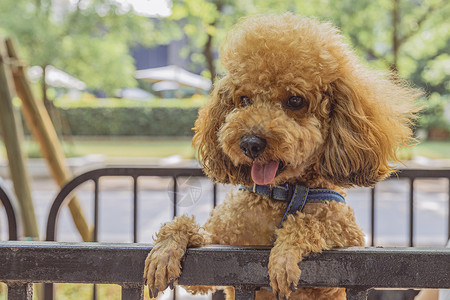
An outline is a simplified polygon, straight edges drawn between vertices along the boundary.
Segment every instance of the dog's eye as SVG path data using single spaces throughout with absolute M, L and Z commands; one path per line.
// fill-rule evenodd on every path
M 246 96 L 242 96 L 241 98 L 241 102 L 243 106 L 247 106 L 252 104 L 252 102 L 250 98 Z
M 304 107 L 308 104 L 308 101 L 304 98 L 300 96 L 291 96 L 286 100 L 285 105 L 288 109 L 294 110 L 298 110 Z

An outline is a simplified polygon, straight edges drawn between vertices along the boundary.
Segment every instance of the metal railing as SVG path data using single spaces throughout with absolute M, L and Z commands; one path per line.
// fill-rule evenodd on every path
M 56 229 L 57 219 L 60 209 L 66 202 L 70 200 L 69 196 L 73 190 L 85 182 L 90 181 L 94 181 L 94 241 L 97 241 L 98 216 L 99 180 L 101 177 L 122 176 L 127 176 L 133 178 L 133 241 L 137 243 L 138 226 L 137 228 L 138 194 L 138 178 L 146 176 L 171 177 L 173 181 L 173 216 L 177 216 L 177 178 L 184 176 L 203 177 L 205 176 L 200 168 L 149 168 L 123 167 L 121 168 L 107 168 L 99 169 L 87 172 L 78 176 L 68 183 L 60 192 L 57 196 L 52 206 L 49 216 L 47 226 L 47 241 L 54 241 L 56 236 Z M 443 170 L 441 169 L 432 170 L 412 169 L 404 169 L 390 178 L 404 178 L 409 179 L 409 245 L 414 246 L 414 183 L 416 179 L 423 178 L 447 178 L 449 183 L 449 192 L 450 190 L 450 169 Z M 375 223 L 376 191 L 376 187 L 371 190 L 371 205 L 370 220 L 371 246 L 375 246 Z M 217 202 L 217 186 L 214 184 L 212 201 L 214 207 Z M 46 298 L 51 299 L 51 290 L 49 286 L 46 287 Z M 450 216 L 448 222 L 448 235 L 450 239 Z M 448 194 L 450 212 L 450 191 Z M 220 295 L 213 299 L 221 299 Z
M 131 177 L 133 181 L 133 242 L 136 244 L 138 235 L 138 208 L 139 204 L 138 193 L 139 188 L 137 180 L 141 177 L 168 177 L 172 178 L 173 182 L 172 188 L 173 192 L 173 217 L 177 216 L 177 205 L 178 177 L 206 177 L 201 168 L 153 168 L 131 167 L 118 167 L 114 168 L 104 168 L 92 170 L 82 174 L 74 178 L 63 187 L 56 197 L 53 203 L 47 220 L 46 241 L 55 241 L 56 237 L 56 228 L 58 216 L 62 207 L 70 201 L 70 195 L 76 188 L 86 182 L 94 182 L 94 212 L 93 241 L 98 242 L 98 226 L 99 214 L 98 210 L 99 204 L 99 180 L 103 177 Z M 53 300 L 53 285 L 47 284 L 44 289 L 44 296 L 46 300 Z M 213 195 L 212 202 L 214 208 L 217 203 L 217 186 L 213 183 Z M 94 285 L 93 299 L 96 300 L 96 290 Z M 173 294 L 173 300 L 177 299 L 175 290 Z
M 54 242 L 23 242 L 9 241 L 0 243 L 0 280 L 8 284 L 8 300 L 32 300 L 31 283 L 42 282 L 57 282 L 118 284 L 122 286 L 122 300 L 143 299 L 144 284 L 142 274 L 145 259 L 152 246 L 148 244 L 58 243 Z M 299 287 L 342 287 L 347 289 L 347 300 L 366 300 L 368 288 L 450 288 L 450 249 L 391 248 L 364 248 L 360 247 L 325 251 L 320 254 L 311 254 L 298 264 L 302 271 Z M 269 287 L 268 269 L 267 271 L 270 248 L 266 247 L 253 248 L 249 247 L 211 246 L 187 250 L 181 276 L 177 282 L 182 285 L 234 286 L 236 300 L 252 299 L 259 287 Z
M 448 200 L 448 210 L 447 233 L 449 241 L 450 239 L 450 169 L 402 169 L 397 173 L 392 175 L 389 179 L 401 178 L 405 178 L 409 179 L 409 246 L 412 247 L 414 246 L 414 201 L 415 197 L 414 192 L 414 184 L 417 179 L 442 178 L 448 178 L 448 188 L 447 192 Z M 371 225 L 370 229 L 371 235 L 371 246 L 375 246 L 375 206 L 376 186 L 371 189 Z
M 177 216 L 177 191 L 178 189 L 177 178 L 185 176 L 190 177 L 206 177 L 201 168 L 151 168 L 129 167 L 120 167 L 118 168 L 103 168 L 89 171 L 78 176 L 73 179 L 64 186 L 56 197 L 52 205 L 47 222 L 46 241 L 54 241 L 56 237 L 56 228 L 57 220 L 61 207 L 69 201 L 71 192 L 82 184 L 90 181 L 94 182 L 94 216 L 93 241 L 97 241 L 98 233 L 98 217 L 99 189 L 99 179 L 102 177 L 131 177 L 133 181 L 133 242 L 137 243 L 138 230 L 137 221 L 138 201 L 138 178 L 154 176 L 161 177 L 171 177 L 173 180 L 173 216 Z M 213 204 L 215 208 L 217 196 L 216 187 L 214 183 L 213 196 Z
M 84 182 L 90 181 L 94 181 L 94 241 L 97 241 L 98 215 L 98 195 L 99 189 L 98 182 L 101 177 L 116 176 L 127 176 L 133 178 L 133 201 L 134 205 L 133 216 L 133 241 L 137 242 L 138 179 L 139 177 L 148 176 L 171 177 L 173 180 L 173 216 L 177 216 L 177 178 L 182 176 L 205 177 L 205 175 L 200 168 L 150 168 L 123 167 L 119 168 L 105 168 L 93 170 L 80 175 L 69 182 L 60 192 L 53 203 L 47 222 L 47 230 L 46 241 L 55 241 L 57 217 L 62 206 L 69 199 L 68 197 L 73 190 Z M 448 178 L 448 197 L 449 215 L 450 213 L 450 169 L 403 169 L 391 176 L 390 179 L 401 178 L 409 179 L 409 247 L 414 246 L 414 184 L 417 179 L 428 178 Z M 376 233 L 375 230 L 376 192 L 377 188 L 376 185 L 371 191 L 370 232 L 370 245 L 375 246 Z M 214 208 L 217 203 L 217 187 L 214 183 L 212 198 Z M 450 217 L 448 217 L 447 227 L 448 239 L 450 239 Z
M 17 240 L 18 238 L 18 226 L 15 211 L 9 194 L 4 186 L 2 181 L 0 177 L 0 201 L 3 206 L 6 213 L 7 220 L 8 224 L 8 236 L 9 240 Z

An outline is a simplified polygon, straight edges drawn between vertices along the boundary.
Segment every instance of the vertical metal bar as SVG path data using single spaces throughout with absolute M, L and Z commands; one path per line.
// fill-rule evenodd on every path
M 409 211 L 410 215 L 409 220 L 409 246 L 412 247 L 414 246 L 414 184 L 415 178 L 411 176 L 410 182 L 409 201 Z
M 122 300 L 140 300 L 144 299 L 144 285 L 122 285 Z
M 216 292 L 212 294 L 212 300 L 225 300 L 225 295 L 223 291 L 224 290 L 217 290 Z
M 94 179 L 94 226 L 93 237 L 93 241 L 96 242 L 98 241 L 98 219 L 99 199 L 99 179 L 97 178 Z
M 356 288 L 354 289 L 346 289 L 347 296 L 347 300 L 366 300 L 368 295 L 368 290 L 366 289 L 362 289 Z
M 371 246 L 374 246 L 375 244 L 375 204 L 375 186 L 371 188 L 371 217 L 370 215 L 371 223 Z
M 94 179 L 94 224 L 93 241 L 96 242 L 98 241 L 98 217 L 99 211 L 98 213 L 99 207 L 99 179 L 98 177 Z M 97 287 L 95 283 L 93 286 L 93 295 L 92 299 L 95 300 L 97 299 Z
M 44 286 L 44 299 L 47 300 L 52 300 L 54 299 L 53 290 L 53 283 L 45 283 Z
M 136 243 L 137 243 L 137 224 L 138 200 L 138 176 L 133 176 L 133 191 L 134 195 L 133 202 L 134 207 L 133 208 L 133 242 Z
M 175 175 L 173 178 L 173 217 L 176 217 L 177 215 L 177 179 Z
M 247 288 L 243 287 L 235 287 L 235 300 L 247 300 L 254 299 L 255 297 L 255 293 L 254 289 Z
M 8 285 L 8 300 L 32 300 L 33 291 L 33 287 L 32 283 L 24 282 L 15 282 L 13 283 L 7 283 Z
M 177 215 L 177 177 L 175 176 L 173 176 L 173 217 L 175 218 Z M 176 300 L 177 298 L 177 288 L 175 287 L 172 292 L 172 300 Z
M 448 179 L 448 192 L 447 190 L 448 194 L 448 234 L 447 241 L 449 241 L 450 239 L 450 177 L 446 178 Z
M 93 294 L 92 299 L 95 300 L 97 299 L 97 286 L 95 283 L 93 286 Z
M 217 205 L 217 185 L 215 182 L 213 185 L 213 207 L 214 209 Z

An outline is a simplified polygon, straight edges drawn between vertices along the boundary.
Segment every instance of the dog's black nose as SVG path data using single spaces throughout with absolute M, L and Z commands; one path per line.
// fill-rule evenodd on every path
M 256 136 L 245 136 L 239 141 L 239 146 L 245 155 L 253 159 L 257 158 L 261 153 L 263 153 L 266 147 L 267 143 L 267 141 L 263 138 Z

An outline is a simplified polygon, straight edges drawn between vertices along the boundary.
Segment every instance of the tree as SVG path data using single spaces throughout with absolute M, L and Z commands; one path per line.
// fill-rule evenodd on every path
M 172 8 L 173 12 L 171 16 L 161 20 L 160 29 L 168 31 L 168 35 L 173 39 L 187 39 L 188 44 L 183 51 L 183 55 L 189 58 L 193 64 L 193 68 L 203 70 L 203 75 L 209 77 L 213 83 L 217 75 L 217 55 L 219 46 L 221 39 L 234 23 L 247 12 L 246 1 L 228 0 L 174 0 Z
M 148 44 L 152 41 L 150 33 L 153 29 L 153 24 L 149 18 L 138 16 L 126 10 L 117 3 L 109 0 L 79 0 L 75 2 L 46 0 L 27 1 L 1 0 L 0 5 L 0 27 L 5 33 L 16 37 L 21 47 L 21 52 L 29 64 L 41 66 L 45 73 L 45 66 L 53 65 L 75 76 L 88 83 L 89 88 L 102 90 L 111 94 L 116 88 L 135 86 L 136 82 L 133 75 L 134 69 L 134 62 L 129 52 L 129 47 L 135 43 Z M 47 100 L 45 78 L 42 82 L 43 99 Z
M 450 73 L 443 66 L 450 63 L 448 52 L 450 41 L 450 25 L 447 19 L 450 12 L 450 2 L 441 0 L 423 0 L 419 1 L 403 0 L 384 0 L 374 1 L 366 0 L 358 1 L 344 0 L 340 1 L 332 0 L 323 0 L 314 3 L 314 7 L 303 2 L 296 7 L 297 11 L 306 11 L 324 20 L 329 20 L 339 27 L 362 56 L 375 67 L 384 69 L 388 68 L 413 82 L 428 92 L 448 93 L 450 87 L 448 83 Z
M 190 46 L 187 50 L 192 60 L 200 67 L 208 70 L 209 76 L 215 77 L 217 65 L 212 61 L 216 56 L 218 45 L 224 35 L 241 16 L 258 13 L 292 11 L 307 16 L 313 16 L 323 21 L 330 21 L 338 27 L 360 54 L 374 67 L 384 69 L 388 68 L 431 92 L 448 93 L 448 69 L 443 66 L 449 63 L 448 46 L 450 42 L 450 23 L 446 21 L 450 11 L 450 2 L 443 0 L 380 0 L 376 1 L 366 0 L 357 1 L 347 0 L 291 1 L 263 0 L 241 1 L 225 0 L 174 0 L 173 15 L 164 21 L 169 22 L 177 21 L 180 25 L 172 29 L 177 39 L 182 37 L 184 32 Z

